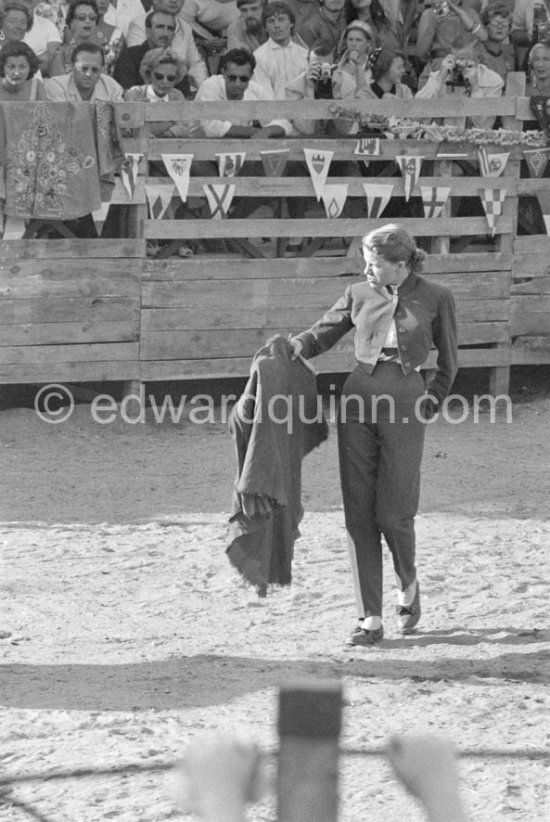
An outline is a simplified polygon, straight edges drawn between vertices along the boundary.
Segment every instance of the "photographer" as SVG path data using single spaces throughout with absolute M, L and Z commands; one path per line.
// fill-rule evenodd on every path
M 430 73 L 426 83 L 416 94 L 416 99 L 428 99 L 453 94 L 462 96 L 479 97 L 484 98 L 501 96 L 504 88 L 504 81 L 501 76 L 478 61 L 476 50 L 472 49 L 465 49 L 446 55 L 440 62 L 436 69 Z M 494 115 L 488 116 L 477 116 L 468 118 L 472 125 L 481 128 L 491 128 L 495 119 Z
M 474 6 L 476 0 L 434 0 L 434 5 L 430 8 L 425 9 L 419 20 L 416 47 L 416 52 L 419 59 L 423 61 L 431 61 L 443 58 L 452 50 L 465 48 L 487 39 L 487 32 L 481 21 L 480 17 Z

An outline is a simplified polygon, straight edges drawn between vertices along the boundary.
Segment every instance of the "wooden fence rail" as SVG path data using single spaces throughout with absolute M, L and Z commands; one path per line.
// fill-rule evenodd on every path
M 150 121 L 197 123 L 206 118 L 328 119 L 335 109 L 332 101 L 249 103 L 118 104 L 117 119 L 124 131 L 123 150 L 145 155 L 141 173 L 131 197 L 118 180 L 112 202 L 128 205 L 130 238 L 115 240 L 28 240 L 0 242 L 0 383 L 123 380 L 145 381 L 246 375 L 251 356 L 269 334 L 295 332 L 309 326 L 362 272 L 359 239 L 365 232 L 396 218 L 430 251 L 426 274 L 454 290 L 458 309 L 461 368 L 490 367 L 493 392 L 507 391 L 511 364 L 550 363 L 550 349 L 543 342 L 550 333 L 550 238 L 546 234 L 520 235 L 525 204 L 545 197 L 548 179 L 525 177 L 524 151 L 532 148 L 519 135 L 524 121 L 532 118 L 527 97 L 517 96 L 518 78 L 513 77 L 507 96 L 500 99 L 445 99 L 399 102 L 398 117 L 419 121 L 497 115 L 517 135 L 506 145 L 486 144 L 486 151 L 509 154 L 502 176 L 482 177 L 477 144 L 468 141 L 439 143 L 412 139 L 380 139 L 380 154 L 364 157 L 356 153 L 357 135 L 338 138 L 300 136 L 265 140 L 207 139 L 198 135 L 185 139 L 158 139 L 147 135 Z M 304 158 L 304 148 L 333 152 L 331 171 L 327 183 L 347 186 L 349 211 L 330 219 L 317 199 Z M 168 174 L 162 175 L 164 153 L 193 155 L 187 205 L 183 205 Z M 234 210 L 224 219 L 210 218 L 203 187 L 235 185 Z M 349 371 L 354 359 L 350 337 L 319 359 L 320 371 Z M 147 190 L 151 185 L 174 189 L 169 219 L 153 219 L 147 208 Z M 420 188 L 443 187 L 452 189 L 440 217 L 425 217 Z M 194 259 L 147 257 L 146 244 L 160 242 L 165 251 L 187 241 L 199 245 Z M 377 216 L 368 216 L 365 185 L 394 186 L 387 209 Z M 423 157 L 420 174 L 408 203 L 397 156 Z M 479 194 L 487 187 L 506 194 L 492 233 Z M 245 166 L 235 178 L 220 177 L 216 155 L 246 151 Z M 395 116 L 395 101 L 354 101 L 341 106 L 365 114 Z M 272 177 L 263 172 L 261 151 L 286 150 L 288 172 Z M 231 241 L 232 248 L 213 255 L 202 250 L 201 243 L 215 240 Z M 289 250 L 288 240 L 305 239 L 298 256 Z M 449 153 L 462 155 L 454 162 Z

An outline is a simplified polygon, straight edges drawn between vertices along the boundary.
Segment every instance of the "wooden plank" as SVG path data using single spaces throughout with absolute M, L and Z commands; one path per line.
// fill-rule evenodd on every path
M 54 363 L 65 363 L 74 362 L 82 363 L 96 361 L 135 360 L 139 358 L 139 345 L 135 342 L 123 343 L 87 343 L 80 345 L 69 344 L 65 345 L 47 345 L 7 346 L 0 348 L 0 363 L 9 364 Z
M 536 277 L 534 278 L 529 278 L 519 281 L 513 282 L 511 286 L 511 292 L 512 296 L 525 294 L 541 296 L 550 294 L 550 277 Z
M 128 258 L 145 257 L 145 245 L 143 240 L 129 239 L 76 239 L 72 240 L 60 239 L 50 240 L 32 240 L 0 241 L 0 263 L 9 260 L 18 260 L 29 259 L 34 260 L 83 259 Z
M 309 237 L 350 237 L 363 236 L 365 232 L 387 224 L 387 219 L 309 219 L 253 220 L 227 219 L 225 220 L 147 220 L 145 224 L 145 236 L 149 239 L 189 239 L 246 237 L 247 238 L 304 236 Z M 456 236 L 485 236 L 487 232 L 487 223 L 485 217 L 427 219 L 419 218 L 403 218 L 399 222 L 416 237 L 439 236 L 443 235 Z M 503 216 L 497 219 L 496 233 L 511 233 L 512 224 L 509 218 Z
M 139 339 L 139 324 L 136 317 L 135 321 L 99 322 L 67 322 L 24 325 L 20 324 L 6 325 L 0 325 L 0 346 L 25 346 L 30 345 L 37 346 L 53 344 L 88 343 L 101 343 L 135 341 Z
M 521 255 L 546 255 L 547 266 L 550 260 L 550 236 L 544 235 L 530 235 L 526 236 L 516 236 L 514 239 L 514 253 L 515 263 Z
M 106 382 L 140 378 L 140 364 L 138 360 L 128 360 L 119 361 L 76 362 L 8 364 L 0 363 L 0 384 L 66 383 L 91 382 Z
M 534 295 L 514 295 L 510 301 L 510 314 L 512 318 L 525 314 L 540 313 L 544 313 L 548 318 L 550 328 L 550 295 L 545 295 L 538 294 Z
M 138 300 L 140 293 L 140 262 L 133 260 L 108 261 L 104 262 L 88 259 L 77 264 L 69 260 L 56 260 L 46 265 L 38 260 L 32 261 L 27 260 L 0 267 L 0 299 L 16 300 L 65 298 L 90 299 L 133 298 Z
M 190 359 L 145 361 L 141 363 L 141 377 L 144 382 L 204 378 L 246 377 L 249 373 L 251 362 L 251 356 L 242 356 L 244 357 L 207 358 L 200 360 L 188 360 Z
M 199 257 L 184 260 L 178 259 L 144 259 L 142 282 L 172 282 L 192 280 L 206 281 L 224 279 L 248 279 L 298 277 L 306 276 L 331 277 L 346 275 L 362 277 L 364 269 L 363 257 L 350 257 L 274 258 L 258 260 L 230 258 L 213 260 Z M 476 278 L 482 280 L 496 276 L 494 272 L 506 271 L 511 268 L 512 260 L 511 254 L 483 253 L 477 254 L 430 255 L 426 261 L 425 274 L 439 273 L 443 276 L 454 275 L 453 283 L 460 281 L 468 282 Z
M 533 236 L 533 247 L 532 252 L 522 253 L 517 252 L 518 244 L 518 240 L 527 238 L 516 238 L 514 245 L 515 251 L 513 261 L 513 273 L 514 279 L 523 279 L 527 277 L 550 277 L 550 238 L 548 238 L 544 244 L 546 247 L 542 249 L 538 236 Z
M 139 299 L 102 297 L 98 298 L 60 298 L 12 299 L 0 299 L 0 324 L 7 326 L 15 324 L 36 323 L 62 323 L 82 321 L 106 323 L 110 321 L 133 322 L 137 328 L 139 317 Z
M 236 188 L 234 196 L 247 198 L 270 197 L 315 197 L 313 185 L 306 164 L 303 163 L 302 176 L 284 177 L 245 176 L 246 172 L 231 179 Z M 453 197 L 478 197 L 484 181 L 478 177 L 446 177 L 443 184 L 441 177 L 420 177 L 412 192 L 412 196 L 421 196 L 420 185 L 433 187 L 444 185 L 452 187 L 449 204 Z M 405 197 L 403 177 L 385 177 L 367 178 L 355 176 L 341 177 L 330 175 L 327 182 L 348 186 L 348 197 L 365 197 L 364 184 L 375 178 L 376 184 L 394 185 L 392 197 Z M 227 178 L 213 176 L 190 177 L 189 195 L 204 197 L 203 185 L 209 184 L 220 185 L 227 185 Z M 517 180 L 512 177 L 492 177 L 491 188 L 506 189 L 508 198 L 515 196 L 517 192 Z M 156 186 L 160 185 L 166 188 L 173 188 L 173 183 L 170 179 L 150 178 Z M 451 161 L 447 161 L 450 169 L 452 165 Z
M 550 364 L 550 347 L 545 349 L 535 349 L 533 350 L 516 348 L 512 347 L 511 352 L 511 361 L 513 365 L 537 365 Z

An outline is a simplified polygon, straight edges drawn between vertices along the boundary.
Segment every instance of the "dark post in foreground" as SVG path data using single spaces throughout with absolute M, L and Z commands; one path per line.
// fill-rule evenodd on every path
M 306 680 L 283 686 L 280 692 L 278 729 L 280 738 L 278 772 L 278 822 L 338 822 L 338 747 L 342 714 L 342 688 L 339 682 Z

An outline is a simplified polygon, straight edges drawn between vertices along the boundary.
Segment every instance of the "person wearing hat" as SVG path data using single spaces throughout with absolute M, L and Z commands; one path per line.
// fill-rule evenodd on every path
M 342 36 L 337 54 L 338 62 L 338 68 L 352 76 L 356 82 L 358 89 L 369 84 L 371 77 L 367 62 L 369 56 L 376 46 L 375 36 L 371 26 L 363 21 L 359 20 L 354 20 L 347 25 Z

